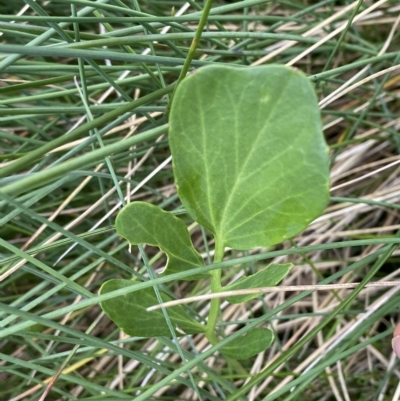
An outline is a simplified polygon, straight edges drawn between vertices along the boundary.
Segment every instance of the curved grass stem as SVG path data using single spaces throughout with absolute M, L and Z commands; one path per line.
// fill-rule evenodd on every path
M 176 85 L 172 94 L 170 100 L 169 104 L 167 108 L 167 114 L 170 109 L 172 104 L 173 98 L 177 88 L 182 81 L 186 76 L 190 67 L 192 61 L 195 54 L 196 49 L 200 41 L 203 30 L 207 22 L 208 16 L 212 6 L 213 0 L 207 0 L 202 13 L 195 35 L 193 39 L 186 58 L 184 64 L 177 81 Z

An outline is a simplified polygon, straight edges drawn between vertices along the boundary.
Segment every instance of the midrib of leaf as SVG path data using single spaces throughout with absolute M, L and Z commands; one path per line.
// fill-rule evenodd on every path
M 207 147 L 207 142 L 206 137 L 207 137 L 205 129 L 206 124 L 205 117 L 202 113 L 201 116 L 201 128 L 203 135 L 202 134 L 203 149 L 203 153 L 202 158 L 205 162 L 205 170 L 207 179 L 206 182 L 207 188 L 207 192 L 209 193 L 211 192 L 210 181 L 211 183 L 209 171 L 208 165 L 209 166 Z M 217 232 L 218 228 L 215 223 L 215 217 L 213 212 L 213 208 L 211 204 L 211 198 L 210 196 L 207 198 L 209 213 L 212 225 L 216 231 L 215 234 L 221 242 L 221 234 Z M 199 85 L 196 85 L 196 96 L 201 98 L 201 88 L 199 88 Z M 224 243 L 223 239 L 221 243 Z

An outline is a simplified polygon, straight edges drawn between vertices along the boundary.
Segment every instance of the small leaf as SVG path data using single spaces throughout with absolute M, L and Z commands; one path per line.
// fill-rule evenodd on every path
M 284 264 L 276 264 L 272 263 L 263 269 L 252 275 L 247 277 L 243 277 L 231 284 L 223 287 L 223 291 L 228 291 L 264 287 L 276 286 L 289 272 L 294 265 L 290 263 Z M 243 302 L 259 297 L 261 294 L 249 294 L 247 295 L 240 295 L 228 297 L 225 299 L 229 302 L 235 304 Z
M 308 224 L 322 213 L 329 199 L 329 175 L 328 148 L 323 136 L 321 119 L 316 95 L 310 82 L 304 74 L 289 67 L 278 65 L 244 68 L 214 65 L 201 68 L 194 74 L 185 78 L 176 90 L 170 116 L 169 142 L 173 158 L 174 173 L 180 199 L 188 212 L 197 222 L 211 231 L 219 245 L 241 250 L 276 244 L 301 232 Z
M 117 217 L 115 226 L 118 234 L 127 239 L 130 243 L 135 245 L 143 243 L 158 247 L 167 254 L 168 260 L 164 273 L 169 274 L 181 272 L 196 267 L 204 266 L 204 261 L 194 248 L 187 229 L 183 221 L 176 217 L 172 214 L 158 207 L 148 203 L 140 202 L 132 202 L 121 210 Z M 192 280 L 209 277 L 208 273 L 188 277 L 184 280 Z
M 129 293 L 123 296 L 104 301 L 100 303 L 102 309 L 107 315 L 122 331 L 131 336 L 144 337 L 167 336 L 171 337 L 171 333 L 165 320 L 162 310 L 157 310 L 149 312 L 145 309 L 158 303 L 155 293 L 153 288 L 148 288 Z M 194 334 L 204 332 L 205 327 L 196 321 L 188 315 L 182 306 L 175 306 L 167 309 L 168 314 L 178 337 L 184 334 Z M 120 279 L 112 279 L 103 284 L 100 289 L 100 294 L 102 295 L 115 290 L 135 285 L 135 281 Z M 171 298 L 161 291 L 161 296 L 164 302 L 171 300 Z
M 255 328 L 247 333 L 247 334 L 232 341 L 227 345 L 221 348 L 221 353 L 226 357 L 239 360 L 242 360 L 250 358 L 255 355 L 256 355 L 265 350 L 270 346 L 274 339 L 274 335 L 272 331 L 268 329 L 262 328 Z

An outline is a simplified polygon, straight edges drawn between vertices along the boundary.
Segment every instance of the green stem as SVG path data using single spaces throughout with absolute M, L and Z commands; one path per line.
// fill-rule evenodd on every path
M 205 6 L 201 15 L 197 29 L 186 58 L 182 69 L 179 76 L 175 87 L 171 97 L 170 102 L 167 108 L 167 113 L 170 108 L 177 88 L 182 81 L 186 76 L 190 67 L 192 61 L 195 54 L 196 49 L 201 38 L 202 33 L 205 25 L 206 25 L 209 14 L 213 1 L 214 0 L 207 0 Z
M 205 335 L 210 343 L 215 346 L 219 341 L 219 340 L 215 332 L 215 328 L 217 323 L 220 312 L 220 307 L 221 299 L 220 298 L 216 299 L 212 299 L 211 302 L 209 315 L 208 320 L 206 327 Z M 211 289 L 212 293 L 220 292 L 222 290 L 221 283 L 221 269 L 217 269 L 210 272 L 211 276 Z M 224 254 L 224 247 L 223 242 L 216 241 L 215 246 L 214 263 L 218 263 L 222 261 Z M 248 372 L 242 366 L 239 361 L 229 358 L 226 359 L 234 369 L 240 374 L 247 375 Z
M 220 311 L 220 305 L 221 301 L 220 298 L 211 300 L 210 310 L 205 334 L 211 344 L 215 345 L 219 341 L 215 333 L 215 329 L 218 318 Z M 221 292 L 221 270 L 217 269 L 210 272 L 211 276 L 211 289 L 212 293 Z M 222 261 L 224 253 L 224 248 L 223 243 L 219 243 L 219 241 L 216 241 L 214 259 L 214 263 L 218 263 Z

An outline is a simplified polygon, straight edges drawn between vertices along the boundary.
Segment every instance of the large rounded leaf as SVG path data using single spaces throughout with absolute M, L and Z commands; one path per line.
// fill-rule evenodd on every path
M 171 110 L 169 139 L 173 158 L 174 173 L 179 195 L 188 212 L 194 219 L 213 233 L 219 244 L 242 250 L 276 244 L 301 232 L 309 223 L 323 212 L 328 200 L 328 149 L 323 137 L 321 121 L 315 93 L 308 79 L 303 74 L 288 67 L 273 65 L 264 67 L 239 68 L 224 66 L 208 66 L 200 69 L 181 83 L 176 92 Z

